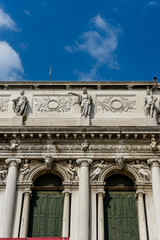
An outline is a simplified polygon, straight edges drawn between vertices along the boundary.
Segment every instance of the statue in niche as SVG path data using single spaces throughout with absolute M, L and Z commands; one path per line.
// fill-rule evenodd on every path
M 150 90 L 149 87 L 146 91 L 147 95 L 145 98 L 145 103 L 144 107 L 145 115 L 148 116 L 153 117 L 151 118 L 156 117 L 157 113 L 157 111 L 155 103 L 157 101 L 157 97 L 156 99 L 152 94 L 152 90 Z
M 11 139 L 11 143 L 10 150 L 13 150 L 11 151 L 16 150 L 18 149 L 18 144 L 16 140 L 14 138 L 12 141 Z
M 125 158 L 121 156 L 122 157 L 117 157 L 115 160 L 116 166 L 118 170 L 122 170 L 124 166 L 124 164 Z
M 47 154 L 44 158 L 44 163 L 46 167 L 47 170 L 51 170 L 52 166 L 53 160 L 52 156 L 48 155 Z
M 2 166 L 0 170 L 0 182 L 4 181 L 7 175 L 8 169 L 7 171 L 7 166 Z
M 78 100 L 79 104 L 81 107 L 81 116 L 83 116 L 87 118 L 90 117 L 91 111 L 92 100 L 91 96 L 87 93 L 87 88 L 85 87 L 83 88 L 83 92 L 82 94 L 78 94 L 71 92 L 67 93 L 73 95 L 78 96 Z
M 104 160 L 101 160 L 99 163 L 94 166 L 95 168 L 91 174 L 90 173 L 90 177 L 92 181 L 98 178 L 99 175 L 103 169 L 106 165 L 106 163 L 104 163 Z
M 26 96 L 24 96 L 24 91 L 22 91 L 24 90 L 20 91 L 20 96 L 15 99 L 11 100 L 13 101 L 13 110 L 16 114 L 16 116 L 25 116 L 27 109 L 28 105 L 28 101 Z
M 70 176 L 70 180 L 75 181 L 76 174 L 76 170 L 73 165 L 71 161 L 70 160 L 68 166 L 67 171 Z
M 23 181 L 24 177 L 28 174 L 30 170 L 29 169 L 30 166 L 27 159 L 24 160 L 23 168 L 20 169 L 20 174 L 19 181 Z
M 81 149 L 84 151 L 87 151 L 89 147 L 89 142 L 86 140 L 84 140 L 81 145 Z

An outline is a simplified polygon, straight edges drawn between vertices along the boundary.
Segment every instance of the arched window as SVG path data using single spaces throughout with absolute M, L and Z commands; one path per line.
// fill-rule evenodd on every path
M 62 193 L 63 189 L 62 184 L 62 180 L 58 176 L 51 174 L 41 175 L 38 179 L 35 180 L 32 195 L 30 211 L 29 229 L 28 234 L 29 237 L 61 237 L 62 235 L 62 226 L 63 204 L 63 197 Z
M 105 240 L 139 240 L 138 227 L 137 209 L 136 202 L 134 184 L 132 180 L 128 177 L 120 174 L 114 174 L 106 179 L 106 193 L 104 201 L 104 209 L 105 231 Z

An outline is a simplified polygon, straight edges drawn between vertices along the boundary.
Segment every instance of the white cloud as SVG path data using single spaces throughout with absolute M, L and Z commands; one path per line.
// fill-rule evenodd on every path
M 30 17 L 34 17 L 33 16 L 28 10 L 24 10 L 24 13 Z
M 159 3 L 155 1 L 151 1 L 147 4 L 150 6 L 155 6 L 159 5 Z
M 3 11 L 4 10 L 0 8 L 0 29 L 5 28 L 3 29 L 8 29 L 16 31 L 17 30 L 15 22 L 12 20 L 10 16 Z
M 108 22 L 98 14 L 92 20 L 91 18 L 89 29 L 87 32 L 83 32 L 80 37 L 79 41 L 75 41 L 75 45 L 71 46 L 67 46 L 66 49 L 69 52 L 82 52 L 86 53 L 93 58 L 96 62 L 95 66 L 97 66 L 96 71 L 99 66 L 105 65 L 109 68 L 114 69 L 118 69 L 120 68 L 117 60 L 117 56 L 115 53 L 116 48 L 117 50 L 118 42 L 118 37 L 120 32 L 122 32 L 121 28 L 119 27 L 115 27 Z M 93 69 L 95 73 L 96 75 L 95 67 L 90 71 L 91 73 Z
M 22 80 L 23 77 L 22 76 L 24 71 L 22 65 L 21 60 L 18 53 L 6 42 L 4 41 L 0 41 L 0 80 L 2 81 L 6 81 L 11 80 L 9 81 L 18 80 Z

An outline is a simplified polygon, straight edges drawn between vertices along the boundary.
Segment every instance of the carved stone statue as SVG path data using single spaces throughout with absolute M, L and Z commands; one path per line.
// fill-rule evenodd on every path
M 147 96 L 145 98 L 145 103 L 144 107 L 145 115 L 148 116 L 152 117 L 156 117 L 156 109 L 155 102 L 157 101 L 157 97 L 156 99 L 152 94 L 152 92 L 149 88 L 146 90 Z
M 26 96 L 24 96 L 24 91 L 22 91 L 24 90 L 20 91 L 20 96 L 15 99 L 11 100 L 13 101 L 13 110 L 16 114 L 18 116 L 25 116 L 28 105 L 28 101 Z
M 11 143 L 10 150 L 13 150 L 11 151 L 16 150 L 18 149 L 18 144 L 16 140 L 14 138 L 12 141 L 11 139 Z
M 124 164 L 125 158 L 121 156 L 122 157 L 117 157 L 115 160 L 116 166 L 118 170 L 122 170 L 124 166 Z
M 0 182 L 4 180 L 5 180 L 8 170 L 7 171 L 7 166 L 2 166 L 0 170 Z
M 87 92 L 87 88 L 84 87 L 83 89 L 83 93 L 82 94 L 78 94 L 71 92 L 67 93 L 73 95 L 78 96 L 78 100 L 79 104 L 81 107 L 81 116 L 87 117 L 86 118 L 90 116 L 91 112 L 92 99 L 90 95 Z
M 97 178 L 98 178 L 98 177 L 102 170 L 106 165 L 104 162 L 104 160 L 101 160 L 100 163 L 97 164 L 93 167 L 95 167 L 94 171 L 90 174 L 90 177 L 92 181 Z
M 81 145 L 81 149 L 84 151 L 87 151 L 89 147 L 89 142 L 86 140 L 84 140 Z
M 69 162 L 67 170 L 68 174 L 70 175 L 70 179 L 73 181 L 75 181 L 76 171 L 76 170 L 73 165 L 73 164 L 70 163 L 72 162 Z
M 20 174 L 19 181 L 23 181 L 24 177 L 28 174 L 30 170 L 29 169 L 30 166 L 27 159 L 24 160 L 23 168 L 20 169 Z
M 53 160 L 52 156 L 48 155 L 47 154 L 44 158 L 44 163 L 47 169 L 47 170 L 51 170 L 52 166 Z
M 138 170 L 138 171 L 143 178 L 145 180 L 150 182 L 151 178 L 151 172 L 150 167 L 146 164 L 148 163 L 142 162 L 141 163 L 138 159 L 135 164 L 135 162 L 130 163 L 129 165 L 130 165 L 137 170 Z

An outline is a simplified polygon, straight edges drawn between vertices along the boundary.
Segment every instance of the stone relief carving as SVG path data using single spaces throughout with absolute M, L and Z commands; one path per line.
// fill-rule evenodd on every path
M 144 181 L 146 181 L 150 182 L 151 180 L 151 172 L 150 167 L 147 165 L 148 164 L 142 161 L 140 162 L 138 159 L 135 163 L 135 161 L 127 164 L 130 165 L 130 166 L 138 171 L 142 177 Z
M 25 91 L 24 93 L 24 91 L 20 91 L 20 96 L 15 99 L 11 100 L 13 101 L 13 110 L 16 114 L 18 116 L 25 116 L 26 114 L 26 113 L 28 106 L 28 101 L 26 96 L 24 96 Z
M 153 138 L 152 136 L 150 145 L 151 147 L 152 152 L 153 151 L 157 150 L 157 145 L 156 147 L 157 143 L 157 141 L 156 143 L 154 136 Z
M 124 166 L 125 158 L 121 156 L 117 157 L 115 160 L 116 166 L 118 170 L 122 170 Z
M 18 144 L 16 140 L 14 138 L 12 141 L 11 139 L 11 144 L 10 149 L 11 151 L 18 150 Z
M 67 173 L 69 174 L 70 178 L 71 181 L 75 181 L 77 179 L 75 179 L 77 174 L 76 170 L 71 161 L 69 161 L 69 163 L 67 167 Z
M 19 181 L 23 181 L 26 175 L 29 173 L 30 169 L 30 165 L 27 159 L 25 159 L 23 164 L 23 168 L 20 168 L 20 172 Z
M 8 167 L 5 165 L 4 165 L 0 167 L 0 182 L 4 181 L 6 178 L 8 171 Z
M 83 148 L 91 152 L 93 151 L 97 152 L 101 152 L 105 153 L 110 152 L 116 152 L 120 153 L 129 152 L 147 152 L 151 151 L 151 147 L 150 144 L 140 145 L 135 144 L 135 145 L 111 145 L 112 144 L 103 145 L 99 144 L 95 145 L 92 144 L 92 145 L 86 142 L 83 142 L 83 144 L 78 144 L 68 145 L 70 144 L 62 145 L 56 145 L 32 144 L 21 144 L 19 145 L 15 142 L 18 146 L 17 145 L 17 150 L 22 151 L 42 152 L 43 151 L 61 152 L 65 151 L 68 152 L 73 151 L 77 152 L 76 151 L 84 150 L 81 148 Z M 5 151 L 9 151 L 11 150 L 11 146 L 7 144 L 1 144 L 0 146 L 0 150 L 1 152 Z M 156 147 L 157 151 L 160 151 L 160 145 L 157 143 Z M 14 149 L 14 141 L 13 143 L 13 147 Z
M 104 113 L 105 111 L 109 112 L 113 112 L 113 113 L 117 112 L 121 113 L 122 112 L 135 112 L 136 108 L 136 102 L 135 98 L 131 97 L 113 96 L 115 97 L 110 96 L 108 97 L 97 97 L 97 111 L 100 112 Z
M 106 167 L 106 162 L 105 164 L 104 160 L 102 160 L 98 163 L 94 164 L 93 165 L 94 170 L 91 170 L 90 177 L 91 181 L 98 179 L 99 175 L 103 169 L 104 168 Z
M 35 97 L 34 100 L 33 108 L 33 112 L 54 112 L 61 113 L 65 112 L 68 113 L 72 111 L 72 105 L 73 99 L 72 97 L 64 96 L 60 97 L 60 96 L 53 97 L 49 96 L 44 97 L 44 96 L 42 97 Z
M 92 100 L 91 96 L 87 93 L 87 88 L 84 87 L 83 89 L 83 93 L 82 94 L 78 94 L 71 92 L 67 93 L 69 94 L 77 96 L 78 98 L 79 105 L 81 106 L 81 116 L 83 116 L 87 118 L 90 116 L 91 112 Z
M 51 170 L 53 161 L 52 155 L 51 157 L 48 153 L 44 158 L 44 163 L 46 167 L 47 170 Z
M 2 97 L 4 98 L 0 98 L 0 112 L 7 112 L 8 111 L 9 103 L 10 99 L 6 97 Z
M 88 150 L 89 146 L 89 142 L 86 140 L 84 140 L 81 145 L 81 150 L 86 151 Z
M 144 111 L 146 116 L 152 117 L 156 117 L 157 115 L 158 109 L 157 109 L 155 104 L 157 100 L 157 98 L 153 96 L 152 91 L 152 90 L 148 88 L 146 91 L 147 96 L 145 98 Z

